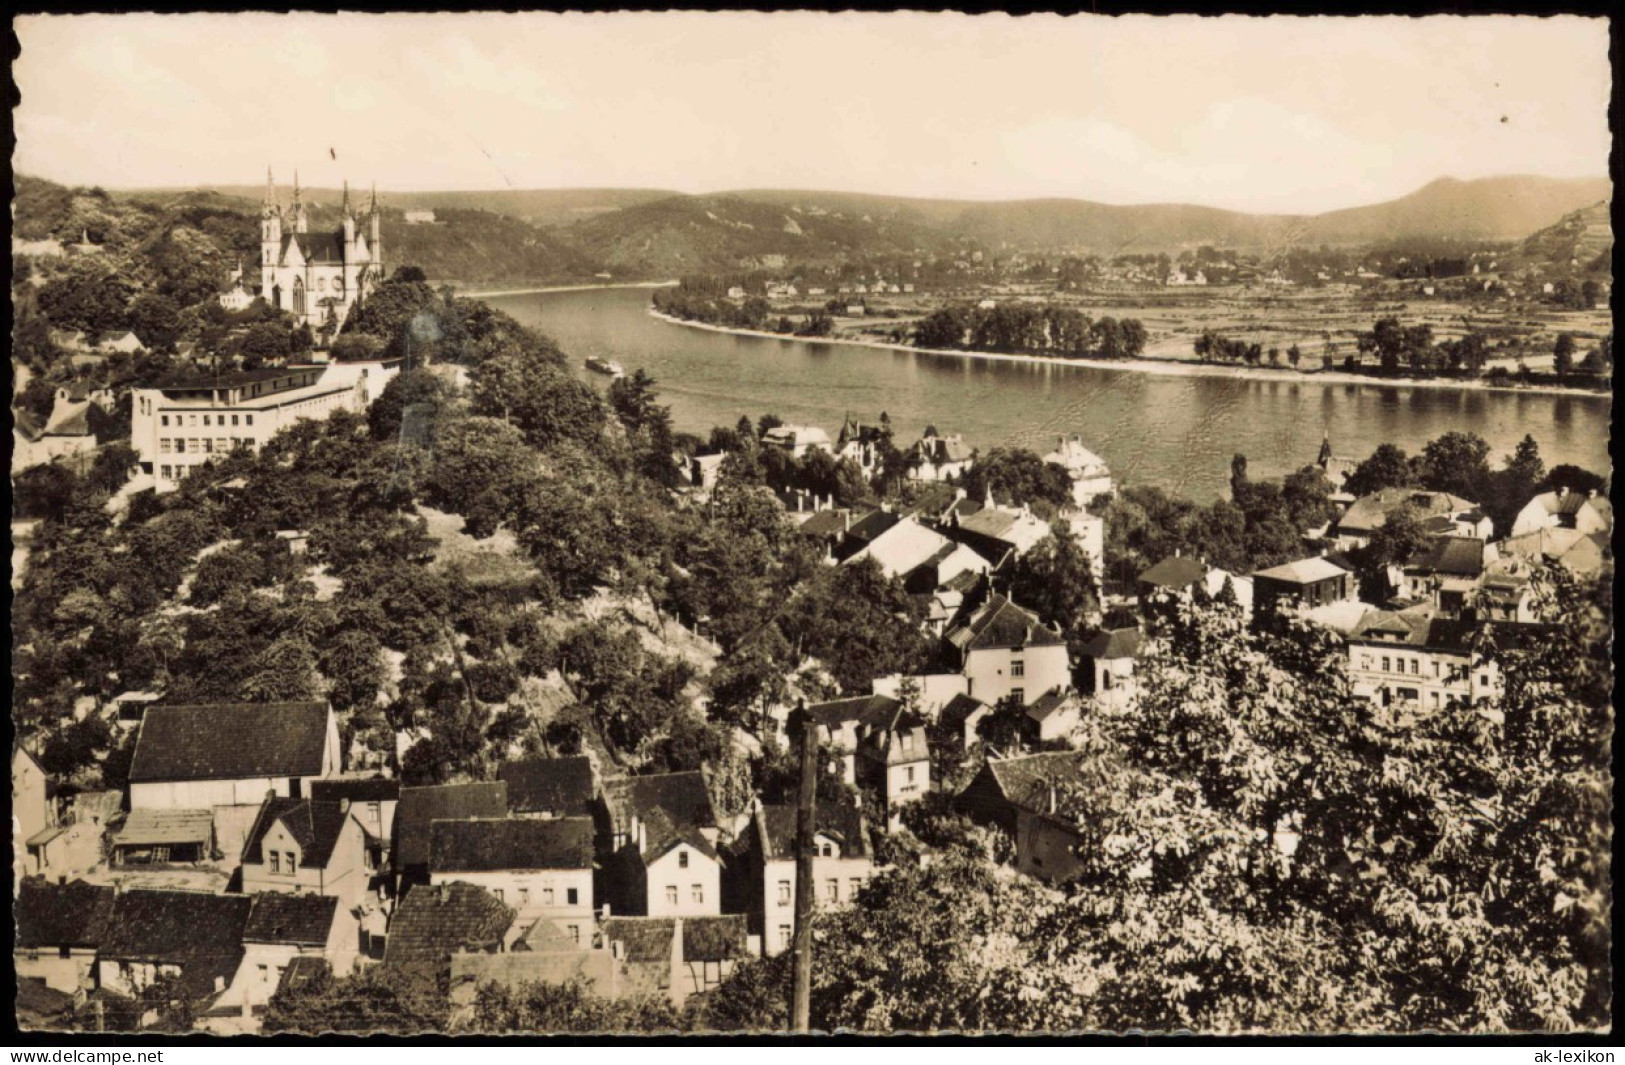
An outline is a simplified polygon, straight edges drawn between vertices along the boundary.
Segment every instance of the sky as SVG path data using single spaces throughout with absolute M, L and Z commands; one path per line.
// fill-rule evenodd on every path
M 1397 198 L 1437 178 L 1520 174 L 1589 177 L 1609 172 L 1607 22 L 1576 17 L 1291 18 L 1005 15 L 652 12 L 603 14 L 183 15 L 30 16 L 18 19 L 16 170 L 61 182 L 117 188 L 257 183 L 271 164 L 282 182 L 296 169 L 305 185 L 372 184 L 385 191 L 638 186 L 694 193 L 753 188 L 792 188 L 967 199 L 1070 197 L 1114 203 L 1183 202 L 1262 212 L 1309 213 Z

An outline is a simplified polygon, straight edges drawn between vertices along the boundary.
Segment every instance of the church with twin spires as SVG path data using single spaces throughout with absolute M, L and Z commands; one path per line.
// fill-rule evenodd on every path
M 285 209 L 277 203 L 270 169 L 262 212 L 261 296 L 271 307 L 288 311 L 319 335 L 325 330 L 335 334 L 352 307 L 383 280 L 384 268 L 379 209 L 374 187 L 363 227 L 353 211 L 347 181 L 344 186 L 340 229 L 311 233 L 307 211 L 295 175 L 291 204 Z

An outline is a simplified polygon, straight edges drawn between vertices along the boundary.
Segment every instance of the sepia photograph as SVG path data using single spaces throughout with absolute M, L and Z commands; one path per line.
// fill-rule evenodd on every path
M 1612 1030 L 1612 273 L 1609 19 L 1579 16 L 1261 17 L 650 11 L 591 13 L 29 14 L 13 19 L 11 609 L 14 1032 L 68 1046 L 119 1038 L 444 1035 L 536 1045 L 540 1035 L 1089 1034 L 1589 1038 Z

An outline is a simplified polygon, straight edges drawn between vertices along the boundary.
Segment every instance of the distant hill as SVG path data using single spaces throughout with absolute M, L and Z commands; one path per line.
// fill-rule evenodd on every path
M 611 272 L 653 277 L 782 265 L 779 258 L 805 265 L 832 263 L 860 256 L 927 254 L 947 249 L 953 243 L 948 234 L 905 212 L 866 212 L 835 210 L 816 204 L 777 203 L 729 195 L 713 196 L 680 196 L 642 204 L 583 221 L 558 232 L 586 255 L 602 263 Z
M 1385 203 L 1325 213 L 1307 220 L 1305 239 L 1313 243 L 1368 243 L 1408 237 L 1446 237 L 1465 240 L 1517 240 L 1554 223 L 1567 214 L 1611 196 L 1611 182 L 1606 178 L 1584 179 L 1560 179 L 1532 176 L 1506 176 L 1465 181 L 1452 178 L 1440 179 L 1407 196 Z
M 670 190 L 636 189 L 571 189 L 410 192 L 380 190 L 380 201 L 383 206 L 400 210 L 415 209 L 486 211 L 511 217 L 536 226 L 567 225 L 592 216 L 678 195 Z M 258 204 L 263 200 L 264 185 L 231 185 L 227 186 L 201 186 L 200 189 Z M 338 203 L 341 199 L 341 189 L 311 186 L 302 190 L 307 199 L 320 203 Z M 291 186 L 277 186 L 277 194 L 284 203 L 291 197 Z M 131 190 L 139 194 L 172 193 L 176 190 Z M 358 187 L 353 193 L 364 198 L 370 193 Z
M 1564 273 L 1608 275 L 1611 271 L 1612 236 L 1608 203 L 1604 201 L 1570 213 L 1553 225 L 1540 230 L 1526 238 L 1505 259 L 1510 270 L 1534 269 L 1543 274 L 1560 274 Z

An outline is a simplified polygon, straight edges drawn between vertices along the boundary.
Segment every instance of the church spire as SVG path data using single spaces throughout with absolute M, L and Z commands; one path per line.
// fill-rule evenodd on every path
M 342 205 L 342 211 L 348 217 L 352 212 L 347 178 L 343 182 Z
M 271 167 L 268 163 L 267 170 L 267 180 L 264 204 L 267 206 L 273 205 L 275 201 L 274 184 Z

